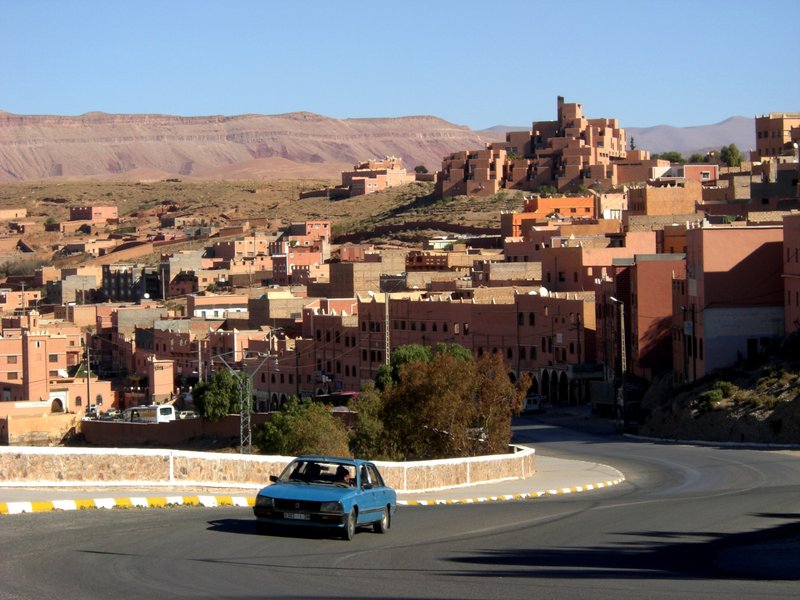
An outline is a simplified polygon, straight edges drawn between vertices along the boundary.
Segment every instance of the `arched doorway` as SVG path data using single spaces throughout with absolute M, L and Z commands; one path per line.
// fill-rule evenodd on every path
M 530 379 L 531 379 L 531 383 L 528 389 L 527 394 L 539 394 L 539 383 L 537 378 L 534 373 L 529 373 Z
M 558 393 L 560 402 L 566 404 L 570 404 L 571 400 L 569 396 L 569 390 L 568 379 L 566 373 L 562 372 L 559 378 Z
M 549 387 L 549 394 L 550 400 L 552 404 L 559 404 L 563 402 L 563 398 L 559 396 L 558 379 L 558 373 L 553 372 L 550 374 Z
M 60 398 L 56 398 L 52 401 L 51 406 L 51 412 L 54 413 L 60 413 L 64 412 L 64 406 Z

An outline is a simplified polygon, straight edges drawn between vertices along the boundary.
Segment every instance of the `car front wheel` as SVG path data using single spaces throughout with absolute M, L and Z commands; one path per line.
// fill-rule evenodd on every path
M 342 532 L 342 538 L 345 540 L 351 540 L 355 534 L 356 526 L 356 515 L 355 510 L 351 510 L 345 522 Z
M 381 517 L 381 519 L 373 524 L 373 529 L 375 533 L 386 533 L 390 526 L 390 517 L 388 508 L 384 508 Z

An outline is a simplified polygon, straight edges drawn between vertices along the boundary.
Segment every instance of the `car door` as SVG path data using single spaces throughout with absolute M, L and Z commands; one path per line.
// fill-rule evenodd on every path
M 373 465 L 362 465 L 360 471 L 361 487 L 359 497 L 359 516 L 358 521 L 361 523 L 369 523 L 376 520 L 380 517 L 377 512 L 380 506 L 378 495 L 379 489 L 374 482 L 374 472 L 369 467 Z

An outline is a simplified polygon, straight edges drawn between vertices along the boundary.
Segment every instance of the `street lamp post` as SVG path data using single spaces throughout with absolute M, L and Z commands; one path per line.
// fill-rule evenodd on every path
M 626 368 L 626 358 L 625 325 L 624 318 L 624 302 L 610 295 L 609 299 L 619 306 L 619 318 L 620 324 L 619 328 L 620 334 L 620 384 L 617 394 L 617 417 L 619 425 L 624 425 L 625 417 L 625 390 Z

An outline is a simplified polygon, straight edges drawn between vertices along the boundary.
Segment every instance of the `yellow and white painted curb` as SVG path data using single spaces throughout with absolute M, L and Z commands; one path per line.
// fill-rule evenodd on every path
M 528 492 L 522 493 L 503 495 L 458 499 L 426 500 L 399 500 L 397 505 L 419 506 L 457 505 L 509 501 L 527 500 L 558 495 L 580 493 L 610 487 L 622 483 L 626 479 L 623 477 L 613 480 L 585 485 Z
M 0 502 L 0 515 L 56 511 L 65 511 L 97 509 L 166 508 L 179 506 L 216 507 L 253 507 L 255 500 L 255 496 L 227 495 L 171 495 L 169 496 L 157 496 L 105 497 L 89 499 L 37 501 Z M 455 499 L 398 500 L 398 506 L 432 506 L 474 504 L 494 502 L 527 500 L 558 495 L 572 494 L 601 489 L 619 484 L 626 480 L 623 476 L 614 480 L 578 486 L 535 491 L 523 493 Z
M 16 514 L 36 512 L 81 510 L 92 509 L 164 508 L 178 506 L 224 507 L 225 506 L 250 507 L 254 505 L 255 498 L 251 497 L 227 495 L 188 495 L 186 496 L 132 497 L 115 497 L 69 500 L 37 501 L 0 502 L 0 514 Z

